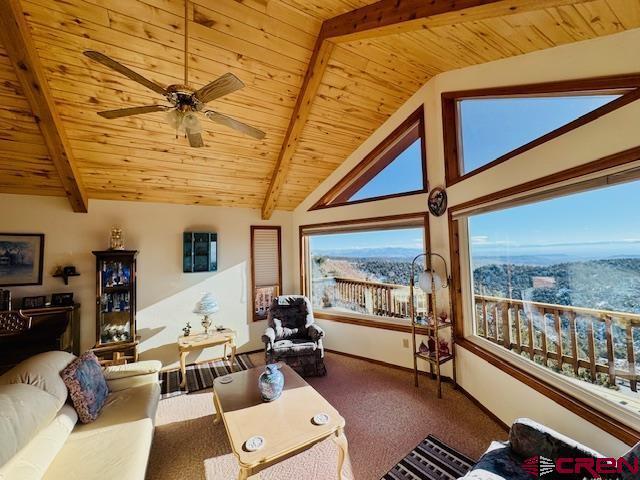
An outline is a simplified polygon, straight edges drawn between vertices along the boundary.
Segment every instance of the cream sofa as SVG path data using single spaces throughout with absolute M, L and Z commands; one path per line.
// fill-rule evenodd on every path
M 154 421 L 160 393 L 158 374 L 162 364 L 156 361 L 145 361 L 121 366 L 107 367 L 105 373 L 110 392 L 103 410 L 95 422 L 88 424 L 78 423 L 76 413 L 67 398 L 67 389 L 59 374 L 75 358 L 72 354 L 56 351 L 34 356 L 0 376 L 0 480 L 96 480 L 101 479 L 144 480 L 154 429 Z

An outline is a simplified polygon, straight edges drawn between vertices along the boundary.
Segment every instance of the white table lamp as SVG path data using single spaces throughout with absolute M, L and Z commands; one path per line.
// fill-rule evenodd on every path
M 199 302 L 197 302 L 193 312 L 200 315 L 203 315 L 202 325 L 206 334 L 208 334 L 212 322 L 210 321 L 209 316 L 219 311 L 219 307 L 217 302 L 214 297 L 211 293 L 205 293 Z

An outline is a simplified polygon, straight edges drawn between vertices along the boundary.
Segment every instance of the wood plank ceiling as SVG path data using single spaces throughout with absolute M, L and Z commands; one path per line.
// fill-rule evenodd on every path
M 95 113 L 100 110 L 156 103 L 160 97 L 81 55 L 86 48 L 101 51 L 161 85 L 183 82 L 184 4 L 182 0 L 21 0 L 53 96 L 89 198 L 124 199 L 189 204 L 223 205 L 261 208 L 322 21 L 373 2 L 369 0 L 194 0 L 189 9 L 189 82 L 197 88 L 227 72 L 235 73 L 247 87 L 211 103 L 212 108 L 267 131 L 265 140 L 254 140 L 211 122 L 206 124 L 205 148 L 192 149 L 167 126 L 163 112 L 108 121 Z M 292 210 L 425 81 L 440 72 L 640 27 L 640 2 L 636 0 L 595 0 L 579 2 L 558 2 L 561 6 L 341 43 L 333 49 L 277 201 L 277 209 Z M 8 58 L 0 45 L 0 192 L 63 195 L 64 191 Z

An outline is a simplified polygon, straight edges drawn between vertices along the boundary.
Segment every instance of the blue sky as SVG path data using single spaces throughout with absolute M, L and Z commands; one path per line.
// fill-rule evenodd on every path
M 615 99 L 618 95 L 584 96 L 532 98 L 471 99 L 460 102 L 460 113 L 462 129 L 462 147 L 465 173 L 475 169 L 518 147 L 527 143 Z
M 558 198 L 534 204 L 476 216 L 470 220 L 470 234 L 474 255 L 491 255 L 572 254 L 592 257 L 631 254 L 640 254 L 640 181 Z M 612 100 L 616 96 L 579 96 L 546 98 L 474 100 L 462 102 L 461 109 L 464 153 L 467 164 L 477 167 Z M 421 188 L 419 142 L 416 142 L 358 193 L 354 198 L 363 198 Z M 417 229 L 323 236 L 312 238 L 312 249 L 325 250 L 392 247 L 422 248 L 421 232 Z
M 392 194 L 423 189 L 423 185 L 420 146 L 420 140 L 418 139 L 405 150 L 390 164 L 355 194 L 349 200 L 357 200 Z

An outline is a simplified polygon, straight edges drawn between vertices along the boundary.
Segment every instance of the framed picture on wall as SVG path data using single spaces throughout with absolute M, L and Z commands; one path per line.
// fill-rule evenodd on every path
M 10 286 L 41 285 L 43 273 L 44 234 L 26 234 L 0 233 L 0 286 Z

